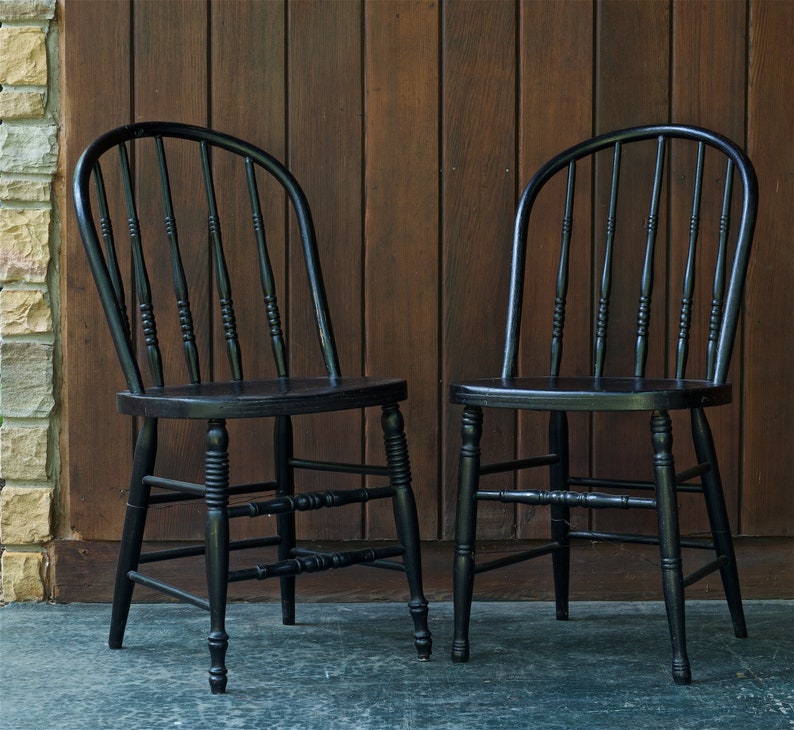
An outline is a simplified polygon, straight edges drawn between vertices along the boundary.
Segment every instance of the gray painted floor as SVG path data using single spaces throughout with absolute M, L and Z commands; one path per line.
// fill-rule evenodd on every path
M 689 602 L 688 632 L 694 682 L 685 688 L 673 685 L 669 673 L 669 639 L 661 603 L 573 603 L 569 623 L 556 622 L 548 603 L 476 603 L 472 621 L 472 658 L 467 665 L 453 665 L 449 659 L 452 624 L 451 603 L 431 604 L 434 655 L 429 663 L 415 661 L 408 610 L 397 604 L 300 604 L 296 627 L 282 627 L 276 604 L 230 606 L 229 693 L 212 697 L 207 684 L 208 656 L 205 647 L 208 617 L 199 609 L 177 605 L 134 605 L 123 651 L 111 651 L 105 645 L 108 605 L 9 605 L 0 609 L 0 728 L 7 730 L 51 730 L 270 729 L 537 728 L 601 728 L 728 729 L 794 728 L 794 602 L 745 602 L 750 639 L 735 640 L 723 602 Z

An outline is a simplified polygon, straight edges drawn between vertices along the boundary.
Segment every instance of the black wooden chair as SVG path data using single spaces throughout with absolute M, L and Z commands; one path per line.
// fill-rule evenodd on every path
M 713 132 L 688 126 L 666 125 L 627 129 L 591 139 L 562 152 L 541 167 L 524 190 L 516 215 L 502 369 L 498 377 L 451 384 L 451 402 L 463 405 L 454 576 L 455 629 L 452 658 L 461 663 L 469 658 L 469 624 L 475 574 L 542 555 L 552 555 L 557 619 L 568 619 L 570 548 L 573 539 L 659 545 L 662 583 L 672 644 L 672 673 L 676 684 L 692 681 L 685 640 L 684 587 L 719 569 L 736 637 L 746 637 L 737 568 L 714 443 L 705 408 L 730 403 L 729 360 L 740 317 L 740 306 L 757 207 L 757 183 L 751 162 L 734 143 Z M 548 507 L 552 532 L 548 544 L 475 563 L 477 511 L 480 501 L 498 501 L 527 511 Z M 617 411 L 632 420 L 631 411 L 649 411 L 651 452 L 644 475 L 615 479 L 587 468 L 592 455 L 577 456 L 568 449 L 583 448 L 605 428 L 613 430 Z M 518 411 L 520 432 L 531 411 L 548 412 L 548 452 L 488 464 L 480 457 L 485 407 Z M 677 504 L 686 492 L 702 492 L 708 517 L 706 537 L 681 537 Z M 671 411 L 689 411 L 696 464 L 676 473 L 673 456 Z M 641 517 L 625 518 L 617 530 L 598 529 L 595 510 L 606 508 L 655 510 L 656 520 L 645 526 Z M 682 548 L 713 549 L 715 559 L 685 578 L 682 568 Z M 617 459 L 631 444 L 625 430 L 600 435 L 600 447 L 615 447 Z M 549 489 L 528 488 L 526 468 L 549 467 Z M 576 424 L 578 439 L 569 438 L 569 411 L 593 414 Z M 551 362 L 544 376 L 526 377 L 518 373 L 543 362 Z M 583 507 L 592 522 L 572 523 L 573 507 Z M 481 483 L 493 474 L 512 480 L 493 489 Z M 547 310 L 539 306 L 540 291 L 551 294 Z M 553 272 L 540 268 L 543 260 L 552 261 Z M 573 460 L 585 474 L 571 475 Z
M 418 657 L 426 660 L 432 651 L 421 573 L 419 533 L 403 419 L 398 404 L 407 398 L 406 381 L 396 378 L 342 377 L 328 311 L 309 206 L 298 183 L 282 164 L 251 144 L 211 130 L 181 124 L 151 122 L 125 126 L 102 135 L 84 150 L 74 174 L 74 200 L 79 227 L 128 389 L 117 394 L 118 411 L 137 418 L 137 438 L 117 573 L 109 641 L 112 648 L 121 647 L 135 583 L 210 611 L 211 692 L 224 692 L 227 684 L 225 619 L 228 582 L 279 577 L 284 624 L 295 622 L 295 577 L 300 574 L 363 564 L 406 572 Z M 380 407 L 386 465 L 340 463 L 294 456 L 293 417 L 365 408 Z M 396 545 L 384 540 L 336 553 L 297 546 L 295 512 L 348 506 L 336 519 L 361 523 L 364 502 L 390 499 L 396 525 Z M 149 507 L 201 499 L 206 508 L 204 544 L 141 553 Z M 299 352 L 305 368 L 312 343 L 286 343 L 276 297 L 275 257 L 293 267 L 291 301 L 301 301 L 295 290 L 308 273 L 307 328 L 320 336 L 313 374 L 294 376 L 289 345 Z M 230 486 L 230 419 L 247 419 L 231 433 L 245 435 L 255 419 L 273 419 L 272 477 L 265 481 Z M 155 475 L 159 420 L 205 422 L 206 429 L 185 428 L 185 433 L 198 436 L 197 453 L 204 460 L 203 479 Z M 138 571 L 141 564 L 206 555 L 207 598 Z M 299 470 L 321 471 L 330 479 L 349 474 L 343 488 L 296 492 L 295 473 Z M 274 546 L 276 555 L 265 563 L 230 571 L 231 550 Z M 230 519 L 272 516 L 256 534 L 278 534 L 230 540 Z M 259 294 L 236 288 L 233 294 L 259 300 L 259 320 L 232 300 L 235 273 Z M 289 226 L 295 226 L 295 256 L 284 255 Z M 303 322 L 293 306 L 289 319 Z M 349 435 L 358 440 L 362 428 Z

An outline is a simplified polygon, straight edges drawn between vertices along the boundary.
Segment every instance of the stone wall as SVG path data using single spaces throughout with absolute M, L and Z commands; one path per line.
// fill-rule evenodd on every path
M 52 190 L 58 159 L 57 28 L 54 20 L 56 0 L 0 0 L 0 417 L 0 544 L 2 548 L 2 597 L 7 601 L 47 599 L 47 545 L 53 536 L 58 469 L 58 421 L 54 388 L 57 358 L 57 317 L 53 316 L 58 300 L 57 252 L 59 236 Z

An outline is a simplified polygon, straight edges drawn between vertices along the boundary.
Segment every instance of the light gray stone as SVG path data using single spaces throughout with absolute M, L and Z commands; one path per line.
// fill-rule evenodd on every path
M 0 168 L 3 172 L 22 173 L 52 174 L 56 171 L 58 152 L 57 126 L 53 125 L 27 125 L 7 123 L 0 125 Z
M 0 174 L 0 201 L 9 202 L 30 202 L 49 203 L 51 199 L 51 189 L 49 179 L 43 180 L 32 180 L 9 176 L 6 174 Z
M 51 20 L 54 16 L 55 12 L 56 0 L 0 0 L 0 21 L 5 20 Z
M 5 417 L 26 417 L 47 418 L 54 408 L 53 385 L 53 346 L 48 344 L 24 341 L 0 342 L 0 375 L 2 379 L 2 388 L 0 388 L 0 412 Z

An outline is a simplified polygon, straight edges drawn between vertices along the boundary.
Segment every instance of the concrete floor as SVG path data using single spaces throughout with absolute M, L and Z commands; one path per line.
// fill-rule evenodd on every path
M 275 604 L 237 604 L 230 607 L 229 692 L 212 697 L 207 684 L 207 614 L 193 607 L 169 604 L 133 605 L 124 651 L 111 651 L 105 645 L 109 606 L 96 604 L 47 605 L 13 604 L 0 608 L 0 728 L 7 730 L 160 730 L 315 729 L 486 728 L 595 729 L 599 728 L 736 729 L 794 728 L 794 601 L 747 601 L 749 640 L 734 639 L 726 606 L 720 601 L 688 603 L 688 634 L 694 681 L 687 687 L 674 686 L 669 675 L 669 638 L 661 603 L 575 603 L 568 623 L 556 623 L 549 603 L 476 603 L 472 621 L 472 658 L 467 665 L 453 665 L 450 660 L 452 604 L 431 604 L 434 659 L 424 664 L 414 659 L 411 624 L 405 607 L 395 604 L 299 604 L 297 626 L 283 627 Z

